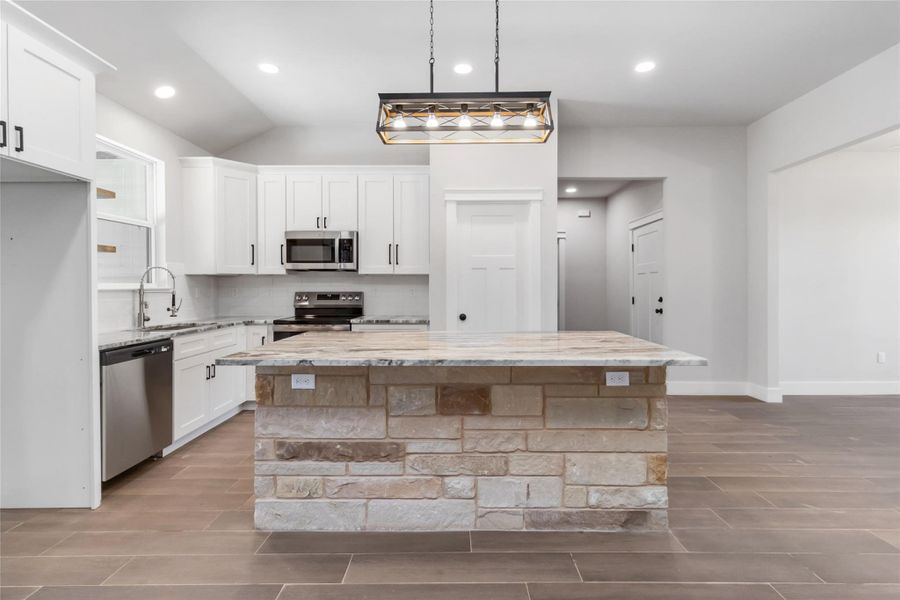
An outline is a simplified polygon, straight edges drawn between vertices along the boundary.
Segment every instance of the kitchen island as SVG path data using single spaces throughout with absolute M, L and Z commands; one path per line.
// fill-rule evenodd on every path
M 652 530 L 667 528 L 666 367 L 706 365 L 705 359 L 614 332 L 572 332 L 471 334 L 447 332 L 308 333 L 217 360 L 218 365 L 256 365 L 255 523 L 258 529 L 311 531 L 416 530 Z M 291 375 L 315 375 L 314 383 L 294 381 Z

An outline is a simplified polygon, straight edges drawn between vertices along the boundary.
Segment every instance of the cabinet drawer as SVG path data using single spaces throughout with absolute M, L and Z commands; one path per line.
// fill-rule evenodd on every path
M 179 360 L 201 354 L 210 350 L 210 337 L 207 332 L 189 335 L 180 336 L 174 337 L 174 355 L 173 360 Z
M 233 326 L 212 331 L 207 334 L 209 337 L 209 350 L 215 350 L 232 347 L 237 343 L 237 334 L 239 330 L 243 333 L 243 327 Z

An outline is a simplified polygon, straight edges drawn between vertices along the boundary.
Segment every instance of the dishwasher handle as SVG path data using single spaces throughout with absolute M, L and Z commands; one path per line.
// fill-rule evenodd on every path
M 100 362 L 101 366 L 107 366 L 148 357 L 153 355 L 171 352 L 173 346 L 171 338 L 166 340 L 158 341 L 135 345 L 103 351 L 100 354 Z

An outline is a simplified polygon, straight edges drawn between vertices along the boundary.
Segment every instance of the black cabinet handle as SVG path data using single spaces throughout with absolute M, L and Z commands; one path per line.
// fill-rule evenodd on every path
M 663 298 L 661 295 L 658 299 L 658 302 L 661 303 L 663 302 Z
M 323 229 L 327 229 L 327 216 L 325 216 L 323 220 Z
M 206 380 L 210 380 L 210 367 L 208 364 L 206 367 Z
M 255 265 L 255 244 L 251 244 L 251 266 Z
M 261 339 L 261 345 L 265 345 L 266 341 L 266 336 L 262 336 Z
M 392 244 L 389 243 L 388 246 L 388 253 L 389 265 L 393 264 L 392 261 L 392 257 L 391 248 Z
M 214 364 L 212 365 L 211 366 L 211 373 L 212 373 L 211 377 L 214 378 L 216 377 L 216 365 Z
M 316 228 L 319 229 L 320 227 L 320 221 L 321 217 L 317 217 L 316 222 Z
M 284 253 L 285 245 L 281 243 L 280 250 L 280 255 L 281 265 L 285 265 L 285 257 Z
M 659 309 L 655 309 L 655 313 L 658 314 L 663 314 L 663 309 L 661 308 L 657 308 Z
M 467 319 L 467 315 L 464 313 L 460 313 L 458 316 L 458 317 L 460 321 L 464 321 Z
M 395 251 L 394 262 L 395 266 L 400 264 L 399 263 L 399 244 L 395 244 L 394 247 Z
M 19 126 L 15 126 L 14 129 L 18 134 L 18 145 L 13 149 L 17 152 L 21 152 L 24 151 L 24 132 L 23 127 Z
M 2 133 L 0 133 L 0 148 L 7 147 L 7 125 L 6 121 L 0 120 L 0 129 L 2 129 Z

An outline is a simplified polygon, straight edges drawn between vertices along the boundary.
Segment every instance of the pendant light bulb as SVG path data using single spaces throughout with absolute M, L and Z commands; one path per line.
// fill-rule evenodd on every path
M 438 127 L 439 123 L 435 115 L 434 109 L 432 107 L 428 112 L 428 116 L 426 122 L 426 127 L 430 128 L 434 128 Z
M 523 124 L 525 127 L 532 128 L 537 126 L 537 120 L 533 113 L 533 105 L 529 105 L 529 107 L 525 118 Z
M 491 127 L 495 128 L 499 128 L 503 127 L 504 123 L 502 118 L 501 113 L 498 107 L 494 107 L 493 117 L 490 123 Z
M 397 116 L 394 117 L 391 124 L 393 128 L 399 129 L 403 129 L 407 126 L 405 121 L 403 117 L 402 108 L 400 105 L 397 105 Z
M 471 128 L 472 122 L 468 114 L 468 108 L 466 104 L 461 105 L 461 114 L 459 120 L 459 127 L 464 128 Z

